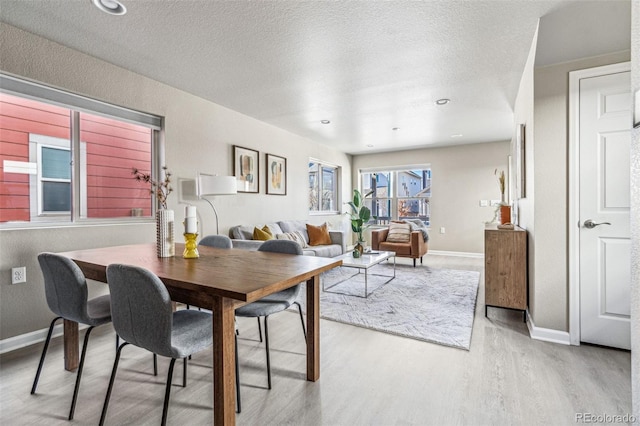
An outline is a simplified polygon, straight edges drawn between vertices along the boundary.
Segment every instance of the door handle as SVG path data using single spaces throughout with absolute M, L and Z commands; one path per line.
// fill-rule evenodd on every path
M 584 227 L 588 229 L 592 229 L 600 225 L 611 225 L 611 223 L 607 222 L 595 223 L 593 220 L 589 219 L 584 222 Z

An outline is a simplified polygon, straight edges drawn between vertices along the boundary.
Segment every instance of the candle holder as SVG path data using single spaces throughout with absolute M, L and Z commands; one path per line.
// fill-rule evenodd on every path
M 184 233 L 185 243 L 185 248 L 183 252 L 183 258 L 191 259 L 192 258 L 199 258 L 199 253 L 197 249 L 197 239 L 198 233 Z

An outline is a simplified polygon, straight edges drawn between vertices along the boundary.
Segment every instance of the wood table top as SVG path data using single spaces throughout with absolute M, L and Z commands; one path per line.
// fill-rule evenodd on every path
M 220 296 L 243 302 L 250 302 L 305 281 L 316 275 L 341 265 L 342 261 L 337 259 L 235 249 L 222 249 L 205 246 L 198 247 L 200 257 L 196 259 L 184 259 L 181 254 L 185 244 L 176 244 L 176 257 L 157 258 L 155 243 L 149 243 L 72 251 L 59 253 L 74 260 L 80 267 L 88 279 L 106 282 L 106 265 L 117 263 L 137 266 L 145 268 L 158 276 L 173 293 L 180 294 L 181 292 L 198 293 L 209 297 Z

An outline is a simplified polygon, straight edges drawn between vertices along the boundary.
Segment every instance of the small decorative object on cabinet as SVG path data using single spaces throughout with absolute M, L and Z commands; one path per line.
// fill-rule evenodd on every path
M 499 229 L 494 226 L 488 226 L 485 230 L 485 318 L 487 314 L 487 307 L 497 307 L 522 311 L 524 320 L 526 323 L 527 295 L 527 232 L 519 227 L 512 229 Z

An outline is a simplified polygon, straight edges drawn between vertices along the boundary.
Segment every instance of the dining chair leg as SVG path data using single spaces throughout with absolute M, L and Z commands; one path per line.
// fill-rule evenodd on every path
M 183 387 L 186 387 L 187 385 L 187 358 L 186 356 L 183 360 Z
M 235 337 L 235 357 L 236 387 L 236 391 L 237 413 L 241 413 L 241 406 L 240 383 L 239 375 L 238 352 L 238 343 L 237 334 Z
M 260 319 L 261 318 L 257 317 L 258 325 L 259 332 L 260 342 L 263 342 L 261 326 Z
M 94 326 L 90 326 L 87 330 L 85 334 L 81 356 L 77 374 L 71 406 L 68 419 L 73 420 L 76 403 L 80 384 L 85 360 L 89 337 L 91 332 L 94 328 Z
M 172 379 L 174 367 L 176 359 L 172 357 L 169 367 L 165 395 L 163 406 L 163 409 L 161 425 L 164 426 L 166 425 L 167 416 L 168 412 L 168 405 L 170 397 Z
M 105 420 L 109 402 L 115 378 L 120 357 L 122 349 L 130 343 L 124 342 L 117 350 L 115 359 L 108 387 L 107 392 L 104 403 L 99 424 L 101 426 L 103 426 Z
M 298 302 L 294 302 L 298 307 L 299 312 L 305 341 L 306 343 L 307 337 L 306 330 L 305 326 L 304 319 L 301 306 Z
M 154 372 L 154 376 L 157 376 L 157 354 L 154 353 L 153 356 L 153 362 Z
M 116 334 L 116 348 L 115 348 L 116 350 L 116 352 L 119 347 L 119 336 L 120 335 Z
M 45 358 L 51 338 L 53 329 L 56 322 L 63 317 L 56 317 L 50 324 L 50 325 L 41 356 L 39 363 L 38 369 L 31 389 L 31 394 L 35 393 Z
M 270 359 L 269 343 L 268 330 L 268 321 L 267 323 L 268 316 L 265 316 L 264 319 L 265 336 L 266 358 L 268 377 L 268 389 L 271 389 L 271 380 Z

